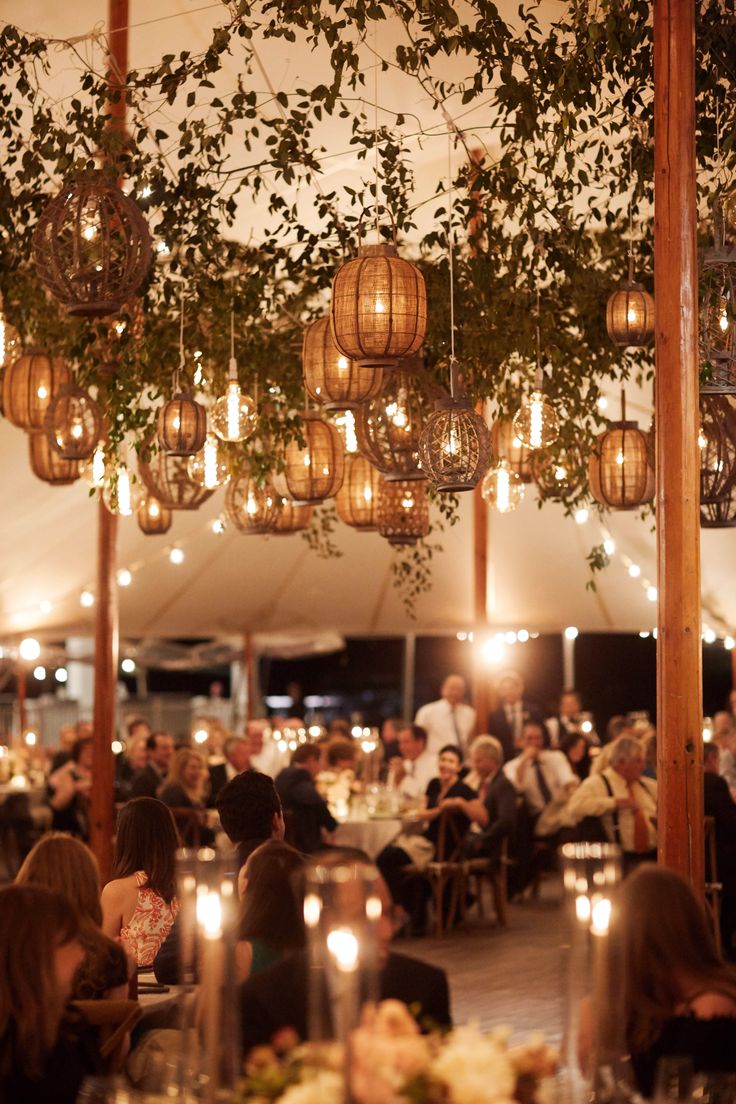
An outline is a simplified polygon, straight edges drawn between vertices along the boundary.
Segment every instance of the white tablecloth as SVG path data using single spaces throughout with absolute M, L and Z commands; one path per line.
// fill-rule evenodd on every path
M 347 820 L 339 825 L 334 835 L 335 843 L 340 846 L 357 848 L 367 853 L 374 860 L 383 848 L 394 840 L 401 830 L 403 822 L 398 818 L 378 818 L 363 820 Z

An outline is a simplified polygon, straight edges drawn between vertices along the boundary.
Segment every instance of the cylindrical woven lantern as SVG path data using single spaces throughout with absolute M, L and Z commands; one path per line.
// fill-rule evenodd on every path
M 342 486 L 336 497 L 336 507 L 338 516 L 345 524 L 362 531 L 375 531 L 378 526 L 378 498 L 383 478 L 376 468 L 366 459 L 359 455 L 345 457 L 345 473 Z
M 29 449 L 30 465 L 33 472 L 38 478 L 52 485 L 58 486 L 71 484 L 78 479 L 81 473 L 80 462 L 73 460 L 63 459 L 50 445 L 45 433 L 41 432 L 29 433 Z
M 161 447 L 169 454 L 175 456 L 192 456 L 203 447 L 207 433 L 207 416 L 205 408 L 189 394 L 179 393 L 160 409 L 158 419 L 158 437 Z
M 275 525 L 278 509 L 277 495 L 270 484 L 262 485 L 246 471 L 228 483 L 225 500 L 225 516 L 240 532 L 248 534 L 261 534 L 270 532 Z
M 396 247 L 387 243 L 360 246 L 358 257 L 342 265 L 335 276 L 332 289 L 331 318 L 332 334 L 337 346 L 344 355 L 360 363 L 393 364 L 399 359 L 416 354 L 423 344 L 427 322 L 427 303 L 424 279 L 418 268 L 410 262 L 397 256 Z
M 616 345 L 622 347 L 637 347 L 644 346 L 652 340 L 654 333 L 654 298 L 638 283 L 627 283 L 613 293 L 608 299 L 606 311 L 606 325 L 609 336 Z
M 337 494 L 342 484 L 344 471 L 344 457 L 342 441 L 336 427 L 323 420 L 316 411 L 307 411 L 302 414 L 302 434 L 306 442 L 303 448 L 295 441 L 290 441 L 285 450 L 285 477 L 290 499 L 301 503 L 318 503 Z
M 113 313 L 136 294 L 150 267 L 152 255 L 149 229 L 136 204 L 115 183 L 98 172 L 91 172 L 65 184 L 41 215 L 33 235 L 33 254 L 39 276 L 51 293 L 75 316 L 100 317 Z
M 145 535 L 161 535 L 166 533 L 172 524 L 173 514 L 171 510 L 165 507 L 152 495 L 145 495 L 137 509 L 137 518 L 139 527 Z
M 62 386 L 70 382 L 70 373 L 64 361 L 57 357 L 50 357 L 40 349 L 30 349 L 7 366 L 3 375 L 3 408 L 5 416 L 13 425 L 31 432 L 43 430 L 46 413 L 53 398 Z
M 594 499 L 608 508 L 619 510 L 633 510 L 652 500 L 655 491 L 654 474 L 649 463 L 647 434 L 638 429 L 637 421 L 624 421 L 614 423 L 610 428 L 598 436 L 596 446 L 589 460 L 588 473 L 589 488 Z
M 399 369 L 389 375 L 381 395 L 362 405 L 356 412 L 356 432 L 360 451 L 388 480 L 421 479 L 427 478 L 420 468 L 419 443 L 430 405 L 427 387 L 414 375 Z
M 383 382 L 383 368 L 372 364 L 359 364 L 344 355 L 337 347 L 332 336 L 329 317 L 312 322 L 304 332 L 302 359 L 304 380 L 308 395 L 327 410 L 339 410 L 353 408 L 380 393 Z
M 727 395 L 702 395 L 700 403 L 701 418 L 699 435 L 700 457 L 700 500 L 702 505 L 717 503 L 728 496 L 731 487 L 736 480 L 736 410 Z
M 499 460 L 506 460 L 509 470 L 518 476 L 525 483 L 530 483 L 532 479 L 531 462 L 532 450 L 523 445 L 515 431 L 511 420 L 497 418 L 491 428 L 491 439 L 493 455 Z
M 148 462 L 139 459 L 139 472 L 144 485 L 149 493 L 158 499 L 162 506 L 175 510 L 196 510 L 214 493 L 213 489 L 203 487 L 192 480 L 188 474 L 186 457 L 172 456 L 159 449 Z
M 472 490 L 487 471 L 491 461 L 491 442 L 489 430 L 482 416 L 474 411 L 470 399 L 449 399 L 437 402 L 435 410 L 428 418 L 419 440 L 419 455 L 422 471 L 436 490 L 443 492 L 455 492 Z
M 44 429 L 50 445 L 65 460 L 86 460 L 92 456 L 100 441 L 103 429 L 103 417 L 98 403 L 85 391 L 74 383 L 62 385 L 52 399 L 44 416 Z
M 429 506 L 426 481 L 414 480 L 401 481 L 383 481 L 379 489 L 378 502 L 378 533 L 395 546 L 403 546 L 415 544 L 429 533 Z
M 308 504 L 298 504 L 283 496 L 277 495 L 277 511 L 274 523 L 270 532 L 274 535 L 287 535 L 305 530 L 310 525 L 313 514 L 313 507 Z

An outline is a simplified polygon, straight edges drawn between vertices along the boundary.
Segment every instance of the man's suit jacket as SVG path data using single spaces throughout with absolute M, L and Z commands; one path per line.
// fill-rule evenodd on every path
M 144 796 L 149 797 L 157 797 L 158 791 L 161 787 L 164 780 L 155 767 L 150 764 L 137 772 L 132 781 L 130 788 L 130 797 L 133 798 Z
M 207 801 L 208 807 L 213 808 L 215 807 L 217 797 L 220 791 L 229 781 L 227 773 L 226 763 L 222 762 L 210 767 L 209 771 L 210 793 Z
M 500 705 L 488 718 L 488 727 L 487 731 L 501 742 L 504 752 L 504 760 L 507 761 L 517 755 L 517 750 L 514 746 L 514 734 L 509 724 L 504 706 Z M 533 721 L 544 724 L 544 715 L 540 707 L 533 702 L 523 699 L 521 704 L 523 721 Z
M 296 848 L 306 854 L 313 854 L 322 848 L 321 828 L 325 828 L 329 832 L 335 831 L 337 825 L 328 808 L 327 804 L 317 791 L 309 771 L 299 766 L 288 766 L 281 771 L 275 781 L 275 786 L 284 810 L 287 824 L 287 840 Z
M 500 769 L 490 783 L 484 799 L 484 804 L 489 817 L 489 823 L 481 833 L 469 833 L 466 840 L 466 853 L 471 857 L 488 857 L 493 860 L 499 854 L 502 841 L 511 836 L 516 826 L 517 818 L 517 796 L 515 788 Z
M 726 779 L 706 770 L 703 774 L 704 788 L 704 814 L 714 818 L 717 872 L 718 880 L 728 884 L 730 889 L 736 882 L 736 805 L 733 800 Z
M 243 1051 L 246 1055 L 253 1047 L 270 1043 L 275 1033 L 285 1027 L 292 1027 L 301 1039 L 307 1038 L 307 951 L 298 951 L 243 983 L 240 994 Z M 380 975 L 380 999 L 398 999 L 409 1005 L 419 1005 L 418 1020 L 431 1026 L 452 1027 L 447 978 L 443 970 L 407 956 L 390 952 L 385 966 Z

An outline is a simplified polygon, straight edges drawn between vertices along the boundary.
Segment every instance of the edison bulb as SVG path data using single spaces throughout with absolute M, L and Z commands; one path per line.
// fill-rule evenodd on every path
M 217 399 L 211 411 L 210 424 L 213 431 L 222 440 L 232 442 L 242 441 L 252 434 L 256 427 L 257 419 L 254 400 L 248 394 L 243 394 L 237 381 L 230 380 L 225 394 Z
M 109 511 L 123 517 L 132 516 L 140 502 L 141 494 L 140 484 L 134 482 L 131 474 L 127 467 L 123 465 L 115 470 L 103 486 L 103 498 Z
M 214 434 L 208 434 L 203 447 L 200 451 L 189 458 L 187 465 L 187 471 L 191 480 L 198 485 L 211 490 L 227 483 L 230 475 L 225 461 L 220 455 L 218 441 Z
M 522 444 L 532 449 L 546 448 L 556 440 L 559 434 L 559 421 L 556 411 L 540 390 L 535 389 L 513 418 L 513 428 L 516 435 Z
M 481 486 L 481 492 L 482 496 L 489 506 L 501 513 L 508 513 L 517 508 L 524 496 L 524 484 L 518 475 L 510 469 L 507 460 L 503 459 L 487 473 Z
M 94 452 L 88 463 L 85 466 L 85 475 L 91 486 L 98 489 L 103 487 L 105 483 L 106 466 L 104 450 L 99 446 Z
M 8 323 L 0 306 L 0 368 L 4 367 L 16 356 L 20 353 L 20 336 L 17 330 Z

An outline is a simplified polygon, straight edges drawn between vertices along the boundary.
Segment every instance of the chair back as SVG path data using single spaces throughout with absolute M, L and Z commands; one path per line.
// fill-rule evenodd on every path
M 170 807 L 182 842 L 186 847 L 198 849 L 201 844 L 201 830 L 200 809 L 186 807 Z
M 87 1023 L 98 1029 L 99 1050 L 109 1072 L 115 1072 L 121 1069 L 127 1053 L 127 1037 L 142 1015 L 142 1009 L 137 1001 L 127 1000 L 83 1000 L 71 1002 L 71 1007 L 80 1013 Z
M 465 834 L 460 828 L 460 819 L 454 809 L 446 809 L 440 814 L 439 822 L 435 860 L 439 862 L 458 862 L 462 857 L 462 846 Z

